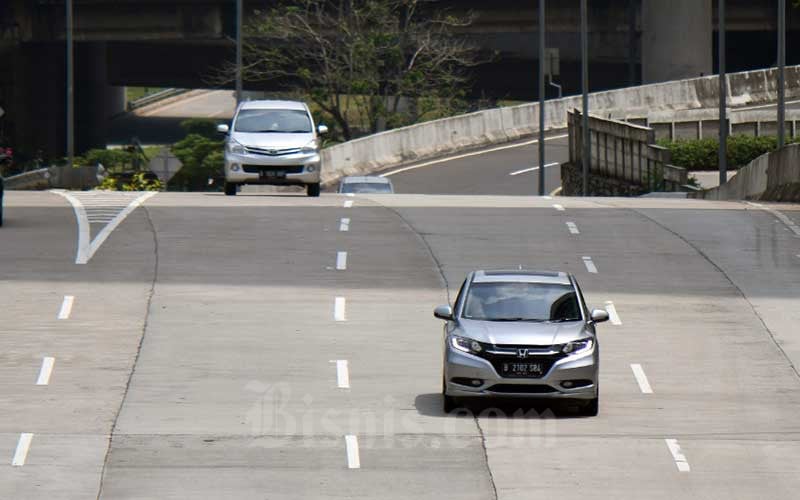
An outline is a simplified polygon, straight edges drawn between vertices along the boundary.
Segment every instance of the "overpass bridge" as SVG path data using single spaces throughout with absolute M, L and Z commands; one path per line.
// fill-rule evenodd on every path
M 108 118 L 123 110 L 123 85 L 136 85 L 196 88 L 207 86 L 204 78 L 212 67 L 231 57 L 234 28 L 233 2 L 229 0 L 153 0 L 145 1 L 75 0 L 77 141 L 79 150 L 105 144 Z M 715 12 L 711 0 L 682 0 L 668 4 L 653 0 L 599 0 L 591 2 L 591 86 L 595 90 L 709 74 L 715 70 L 713 55 Z M 0 123 L 0 134 L 7 135 L 20 152 L 42 150 L 52 156 L 64 152 L 64 0 L 7 0 L 0 9 L 0 56 L 10 70 L 0 73 L 0 105 L 7 111 Z M 537 44 L 535 3 L 501 0 L 488 4 L 475 0 L 441 0 L 436 7 L 476 13 L 476 22 L 462 34 L 474 40 L 482 49 L 500 54 L 495 61 L 476 70 L 473 96 L 526 100 L 535 98 Z M 744 0 L 729 0 L 730 70 L 770 66 L 774 61 L 774 29 L 776 0 L 755 3 Z M 566 94 L 578 92 L 580 86 L 578 52 L 578 0 L 550 2 L 548 13 L 548 46 L 559 50 L 561 63 L 560 81 Z M 800 17 L 792 10 L 789 17 L 789 46 L 800 43 Z M 245 1 L 247 11 L 271 2 Z M 789 50 L 789 62 L 800 63 L 799 55 Z M 247 85 L 254 90 L 271 90 L 267 87 Z

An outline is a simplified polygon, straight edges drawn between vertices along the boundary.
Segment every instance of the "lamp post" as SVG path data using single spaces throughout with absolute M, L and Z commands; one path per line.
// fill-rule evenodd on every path
M 589 88 L 588 73 L 589 69 L 588 58 L 588 15 L 587 0 L 581 0 L 581 36 L 582 70 L 582 117 L 583 123 L 582 127 L 583 135 L 582 172 L 582 190 L 583 196 L 588 196 L 588 180 L 591 158 L 591 147 L 589 125 L 589 105 L 588 96 Z
M 786 106 L 785 91 L 786 41 L 786 0 L 778 0 L 778 99 L 777 115 L 778 129 L 778 149 L 784 148 L 785 143 L 785 104 Z
M 72 0 L 66 0 L 65 4 L 66 8 L 66 31 L 65 35 L 66 47 L 66 138 L 67 160 L 67 166 L 71 168 L 74 162 L 74 95 L 73 40 L 73 9 Z
M 236 0 L 236 72 L 235 93 L 237 105 L 241 102 L 243 89 L 242 74 L 242 56 L 242 35 L 243 13 L 243 0 Z
M 539 196 L 544 196 L 545 192 L 545 87 L 545 18 L 546 0 L 539 0 L 539 102 L 539 140 L 538 144 L 539 162 L 538 189 Z
M 726 27 L 725 0 L 719 0 L 718 18 L 719 18 L 718 26 L 719 76 L 719 184 L 724 185 L 727 181 L 727 139 L 728 135 L 727 112 L 726 50 Z

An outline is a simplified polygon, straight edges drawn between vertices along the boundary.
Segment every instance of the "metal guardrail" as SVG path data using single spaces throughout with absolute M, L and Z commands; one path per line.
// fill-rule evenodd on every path
M 152 93 L 129 102 L 127 105 L 127 110 L 130 111 L 158 102 L 162 100 L 189 92 L 189 89 L 169 88 L 158 92 Z
M 655 144 L 655 132 L 652 128 L 621 121 L 589 116 L 589 130 L 591 141 L 590 173 L 604 177 L 616 179 L 640 186 L 651 191 L 677 191 L 687 184 L 688 174 L 684 168 L 670 165 L 670 151 Z M 583 128 L 580 110 L 568 111 L 569 148 L 570 162 L 582 169 L 583 161 Z

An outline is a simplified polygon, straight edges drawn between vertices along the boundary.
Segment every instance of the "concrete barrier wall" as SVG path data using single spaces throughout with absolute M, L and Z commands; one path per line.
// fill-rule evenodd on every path
M 52 167 L 39 169 L 8 177 L 4 179 L 6 189 L 13 190 L 35 190 L 56 188 L 61 189 L 73 189 L 78 190 L 92 188 L 98 186 L 98 168 L 93 166 L 72 168 L 66 167 Z
M 736 200 L 755 199 L 767 201 L 799 201 L 794 194 L 786 195 L 790 190 L 793 194 L 800 183 L 800 145 L 794 144 L 775 152 L 769 153 L 761 156 L 739 170 L 725 185 L 697 193 L 692 193 L 691 197 L 715 200 Z
M 511 141 L 534 134 L 538 131 L 538 103 L 487 110 L 460 116 L 422 123 L 354 140 L 325 149 L 322 154 L 325 165 L 322 183 L 331 183 L 341 176 L 368 173 L 389 167 L 465 149 Z M 591 113 L 618 117 L 620 115 L 646 117 L 655 110 L 667 111 L 712 108 L 718 104 L 718 76 L 700 78 L 655 84 L 590 94 Z M 731 105 L 759 104 L 774 101 L 777 95 L 775 87 L 776 70 L 770 69 L 728 75 Z M 566 128 L 567 110 L 581 107 L 580 96 L 547 101 L 545 127 L 551 129 Z M 800 98 L 800 65 L 787 68 L 786 77 L 787 99 Z
M 718 110 L 710 109 L 688 110 L 679 112 L 671 111 L 666 112 L 662 111 L 653 112 L 648 115 L 645 122 L 656 131 L 656 139 L 689 139 L 718 138 L 719 128 L 719 115 Z M 775 136 L 777 132 L 777 118 L 775 110 L 761 109 L 757 110 L 737 111 L 731 108 L 728 115 L 729 134 L 755 136 Z M 788 109 L 786 113 L 786 135 L 793 138 L 800 136 L 800 110 Z

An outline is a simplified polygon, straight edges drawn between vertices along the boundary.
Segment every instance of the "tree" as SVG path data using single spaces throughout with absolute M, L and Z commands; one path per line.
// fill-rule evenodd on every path
M 332 123 L 341 139 L 350 140 L 358 132 L 376 132 L 386 127 L 400 126 L 424 118 L 435 118 L 463 108 L 464 89 L 468 81 L 468 69 L 478 63 L 477 53 L 469 43 L 454 36 L 454 31 L 471 24 L 471 18 L 449 15 L 431 7 L 436 0 L 295 0 L 286 1 L 266 11 L 257 11 L 244 30 L 244 77 L 246 81 L 278 83 L 302 92 Z M 230 63 L 219 74 L 228 82 L 235 69 Z

